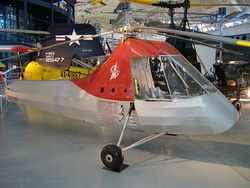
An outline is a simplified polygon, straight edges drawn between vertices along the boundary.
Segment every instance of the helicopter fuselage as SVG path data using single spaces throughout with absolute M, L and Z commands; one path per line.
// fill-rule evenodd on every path
M 165 130 L 170 133 L 183 134 L 214 134 L 221 133 L 232 127 L 238 118 L 238 114 L 236 110 L 230 102 L 209 82 L 193 67 L 186 60 L 177 50 L 170 45 L 164 42 L 148 41 L 133 39 L 127 39 L 124 43 L 120 43 L 117 48 L 101 67 L 86 77 L 75 80 L 42 80 L 38 81 L 26 80 L 20 80 L 14 81 L 7 85 L 6 92 L 8 99 L 37 108 L 69 117 L 101 125 L 115 127 L 124 124 L 125 117 L 129 110 L 132 102 L 135 106 L 132 114 L 134 122 L 129 127 L 145 131 L 156 132 L 161 132 Z
M 102 99 L 94 96 L 81 89 L 71 82 L 67 81 L 57 81 L 53 80 L 45 81 L 27 81 L 17 80 L 8 85 L 6 93 L 10 100 L 26 105 L 72 118 L 93 123 L 99 125 L 111 127 L 122 126 L 125 120 L 125 115 L 128 111 L 131 103 L 135 103 L 135 111 L 133 112 L 134 122 L 129 127 L 134 129 L 151 132 L 161 132 L 167 129 L 170 133 L 181 134 L 212 134 L 224 132 L 232 126 L 238 118 L 238 115 L 231 103 L 226 100 L 221 100 L 225 98 L 219 91 L 214 93 L 202 96 L 181 100 L 170 101 L 166 100 L 148 100 L 136 99 L 133 101 L 123 101 Z

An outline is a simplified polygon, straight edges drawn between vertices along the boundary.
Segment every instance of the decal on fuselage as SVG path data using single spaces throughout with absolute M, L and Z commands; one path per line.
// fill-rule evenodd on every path
M 45 56 L 46 62 L 63 62 L 64 61 L 64 57 L 55 57 L 55 52 L 46 52 L 45 54 L 46 58 Z
M 102 121 L 106 123 L 117 123 L 122 119 L 121 115 L 122 117 L 121 111 L 121 107 L 118 102 L 114 101 L 110 101 L 104 100 L 99 99 L 98 101 L 97 99 L 97 116 L 98 120 Z
M 83 77 L 84 74 L 79 73 L 79 72 L 65 71 L 61 71 L 61 76 L 62 78 L 77 79 L 81 79 L 79 78 Z
M 117 61 L 116 64 L 112 66 L 110 70 L 111 74 L 110 80 L 115 79 L 118 77 L 120 71 L 118 66 L 117 65 Z

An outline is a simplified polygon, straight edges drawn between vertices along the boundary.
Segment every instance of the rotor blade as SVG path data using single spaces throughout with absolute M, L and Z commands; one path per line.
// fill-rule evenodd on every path
M 106 32 L 98 34 L 92 35 L 83 35 L 83 37 L 78 39 L 66 41 L 55 44 L 41 48 L 35 48 L 28 52 L 16 55 L 2 59 L 0 59 L 0 62 L 11 59 L 21 56 L 22 56 L 35 52 L 39 52 L 39 51 L 48 49 L 58 46 L 62 45 L 76 41 L 85 40 L 89 40 L 90 38 L 94 38 L 113 33 L 113 31 L 109 31 L 111 32 Z
M 216 49 L 221 50 L 228 53 L 239 55 L 245 55 L 242 53 L 238 52 L 224 48 L 219 47 L 211 45 L 198 41 L 189 39 L 174 35 L 172 35 L 164 33 L 163 35 L 169 37 L 179 39 L 185 41 L 187 41 L 192 43 L 201 45 Z
M 21 45 L 18 45 L 11 47 L 11 51 L 16 52 L 24 53 L 25 52 L 35 52 L 36 50 L 36 49 Z
M 217 14 L 205 13 L 192 12 L 188 12 L 188 15 L 194 15 L 209 16 L 217 16 Z M 150 11 L 144 10 L 133 10 L 133 12 L 138 13 L 149 13 L 156 12 L 154 11 L 148 10 Z M 113 12 L 104 11 L 100 11 L 100 13 L 109 14 L 117 14 L 117 13 L 113 11 Z M 157 11 L 157 13 L 166 13 L 166 11 Z M 183 15 L 183 12 L 175 12 L 175 14 L 179 14 Z
M 51 34 L 49 32 L 45 31 L 41 31 L 31 30 L 27 30 L 13 29 L 0 29 L 0 32 L 13 32 L 20 33 L 35 34 Z
M 30 52 L 34 50 L 35 49 L 24 45 L 0 45 L 0 52 L 3 52 L 1 51 L 6 52 L 10 51 L 13 52 L 19 52 L 23 53 L 24 52 Z
M 119 1 L 130 2 L 146 5 L 159 6 L 165 8 L 176 8 L 185 7 L 186 5 L 186 2 L 181 2 L 163 1 L 145 0 L 121 0 Z M 189 2 L 189 5 L 186 6 L 249 6 L 250 6 L 250 4 L 240 4 L 220 3 L 203 3 Z
M 160 1 L 148 0 L 122 0 L 120 1 L 128 2 L 132 2 L 140 4 L 147 5 L 158 4 L 159 2 Z
M 103 6 L 104 6 L 108 5 L 102 1 L 104 0 L 93 0 L 90 2 L 94 5 L 98 4 L 99 3 Z
M 250 47 L 250 41 L 246 41 L 233 39 L 225 37 L 204 34 L 191 32 L 175 30 L 171 29 L 162 28 L 148 27 L 141 26 L 139 27 L 135 27 L 135 29 L 153 30 L 158 31 L 174 34 L 176 34 L 190 37 L 202 39 L 218 42 L 221 42 L 229 44 L 237 45 L 241 46 Z
M 250 4 L 237 4 L 223 3 L 202 3 L 194 2 L 190 2 L 189 5 L 192 6 L 250 6 Z

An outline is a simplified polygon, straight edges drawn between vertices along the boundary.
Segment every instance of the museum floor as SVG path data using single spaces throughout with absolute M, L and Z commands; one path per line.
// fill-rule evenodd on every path
M 131 166 L 120 173 L 112 172 L 102 169 L 103 165 L 100 158 L 100 151 L 105 144 L 110 143 L 116 143 L 119 136 L 118 132 L 111 129 L 102 128 L 56 115 L 31 108 L 22 109 L 18 106 L 14 104 L 11 105 L 0 127 L 0 188 L 59 188 L 92 187 L 94 188 L 105 187 L 109 188 L 136 187 L 202 188 L 250 188 L 250 102 L 244 104 L 241 117 L 237 124 L 230 130 L 223 134 L 211 136 L 188 136 L 184 135 L 172 136 L 164 136 L 136 148 L 130 150 L 125 153 L 125 162 Z M 123 144 L 126 145 L 135 141 L 144 136 L 144 133 L 132 132 L 126 132 Z

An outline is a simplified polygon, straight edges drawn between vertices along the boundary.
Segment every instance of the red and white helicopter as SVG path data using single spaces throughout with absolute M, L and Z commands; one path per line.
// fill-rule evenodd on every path
M 84 78 L 73 80 L 43 80 L 39 81 L 25 80 L 18 80 L 12 81 L 6 85 L 6 93 L 8 100 L 23 104 L 76 119 L 93 123 L 102 126 L 121 128 L 121 134 L 117 144 L 109 144 L 104 147 L 101 152 L 101 158 L 105 166 L 111 170 L 118 171 L 122 168 L 124 158 L 123 153 L 128 150 L 165 134 L 217 134 L 225 132 L 233 126 L 238 119 L 238 112 L 230 102 L 203 76 L 172 46 L 165 42 L 136 39 L 135 37 L 128 36 L 123 39 L 105 62 L 95 71 Z M 153 28 L 139 27 L 135 30 L 155 30 L 170 33 L 179 33 L 182 35 L 195 37 L 234 44 L 250 46 L 250 42 L 231 39 L 227 38 L 168 29 L 159 29 Z M 121 145 L 125 129 L 137 129 L 148 132 L 153 134 L 126 147 L 122 148 Z M 132 115 L 137 126 L 130 126 L 129 121 Z M 77 40 L 83 40 L 84 38 L 76 39 Z

